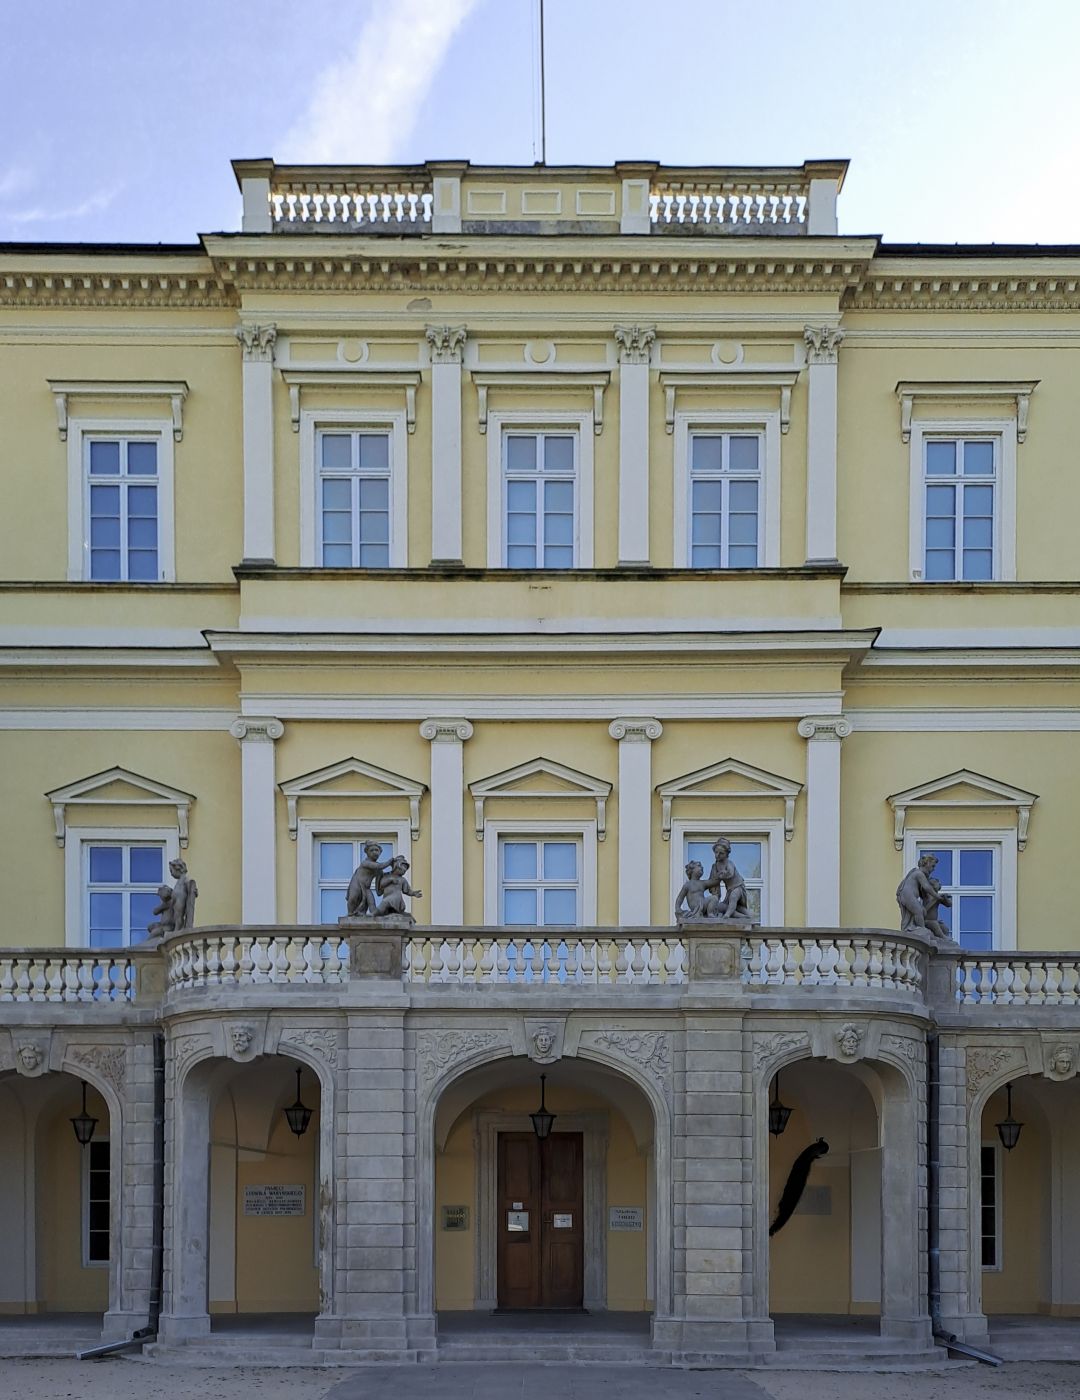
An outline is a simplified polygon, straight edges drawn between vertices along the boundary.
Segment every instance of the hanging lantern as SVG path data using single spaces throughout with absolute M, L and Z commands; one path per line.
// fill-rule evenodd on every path
M 296 1069 L 297 1088 L 295 1102 L 283 1110 L 291 1131 L 299 1138 L 306 1132 L 313 1114 L 313 1110 L 307 1107 L 302 1101 L 300 1095 L 300 1087 L 301 1069 L 298 1065 Z
M 774 1081 L 773 1097 L 769 1105 L 768 1118 L 769 1133 L 776 1136 L 782 1135 L 785 1130 L 793 1110 L 781 1102 L 779 1096 L 779 1072 L 777 1072 Z
M 530 1116 L 537 1139 L 541 1141 L 549 1137 L 556 1117 L 546 1109 L 545 1098 L 545 1087 L 546 1075 L 542 1074 L 540 1078 L 541 1084 L 541 1103 L 537 1111 L 533 1112 Z
M 1011 1151 L 1017 1144 L 1024 1125 L 1013 1118 L 1011 1097 L 1012 1087 L 1011 1083 L 1006 1086 L 1007 1098 L 1007 1111 L 1005 1119 L 995 1124 L 1002 1145 L 1007 1151 Z
M 86 1093 L 87 1087 L 85 1081 L 82 1081 L 82 1104 L 80 1113 L 72 1117 L 70 1121 L 78 1143 L 83 1147 L 87 1146 L 92 1139 L 99 1120 L 89 1114 L 87 1110 Z

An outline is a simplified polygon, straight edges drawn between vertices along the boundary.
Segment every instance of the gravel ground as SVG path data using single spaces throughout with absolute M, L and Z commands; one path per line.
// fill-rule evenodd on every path
M 1009 1364 L 1000 1369 L 961 1366 L 944 1372 L 913 1374 L 810 1372 L 691 1372 L 631 1366 L 532 1365 L 526 1368 L 497 1365 L 383 1366 L 351 1370 L 213 1368 L 116 1358 L 83 1363 L 63 1359 L 0 1361 L 0 1399 L 9 1400 L 552 1400 L 693 1400 L 850 1400 L 1002 1400 L 1007 1397 L 1033 1397 L 1037 1400 L 1080 1400 L 1080 1363 Z

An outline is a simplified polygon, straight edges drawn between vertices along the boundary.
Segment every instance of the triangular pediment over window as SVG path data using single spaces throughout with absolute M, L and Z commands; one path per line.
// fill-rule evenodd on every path
M 774 799 L 783 803 L 785 839 L 791 841 L 794 829 L 795 803 L 803 785 L 730 757 L 657 786 L 656 790 L 662 801 L 662 838 L 670 841 L 673 804 L 680 799 Z
M 304 798 L 398 798 L 408 803 L 411 833 L 414 840 L 418 838 L 420 829 L 420 800 L 427 791 L 427 785 L 354 757 L 348 757 L 338 762 L 278 784 L 287 801 L 288 827 L 291 839 L 296 840 L 298 827 L 298 802 Z
M 191 794 L 117 766 L 50 791 L 44 794 L 53 806 L 56 841 L 63 848 L 66 839 L 67 809 L 72 806 L 164 806 L 174 808 L 181 847 L 188 845 L 188 822 L 190 809 L 195 797 Z
M 887 800 L 894 810 L 894 845 L 897 850 L 902 850 L 908 810 L 947 809 L 952 808 L 1014 810 L 1017 822 L 1017 847 L 1022 851 L 1026 845 L 1031 808 L 1038 799 L 1038 795 L 967 769 L 962 769 L 907 790 L 890 795 Z
M 476 837 L 483 841 L 484 805 L 488 798 L 542 799 L 576 797 L 590 799 L 596 802 L 598 840 L 603 840 L 606 833 L 606 803 L 612 789 L 612 784 L 542 757 L 471 783 L 469 789 L 474 800 Z

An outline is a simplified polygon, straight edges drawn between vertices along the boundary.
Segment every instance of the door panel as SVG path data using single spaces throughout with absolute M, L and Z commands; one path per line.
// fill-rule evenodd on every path
M 583 1299 L 583 1142 L 581 1133 L 555 1133 L 541 1143 L 533 1133 L 501 1133 L 498 1139 L 498 1255 L 497 1306 L 508 1309 L 581 1307 Z

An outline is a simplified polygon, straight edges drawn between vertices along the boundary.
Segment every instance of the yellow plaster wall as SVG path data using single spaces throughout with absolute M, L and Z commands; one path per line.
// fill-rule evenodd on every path
M 77 1080 L 66 1075 L 71 1090 L 45 1111 L 37 1126 L 37 1219 L 38 1299 L 40 1310 L 63 1312 L 103 1312 L 109 1305 L 109 1267 L 105 1265 L 85 1266 L 82 1261 L 82 1213 L 83 1205 L 82 1150 L 73 1135 L 69 1119 L 79 1108 Z M 104 1101 L 92 1087 L 87 1094 L 87 1111 L 99 1119 L 98 1135 L 108 1137 L 109 1112 Z
M 445 1311 L 472 1310 L 475 1301 L 476 1211 L 476 1174 L 473 1114 L 486 1108 L 529 1113 L 536 1107 L 536 1094 L 533 1088 L 513 1086 L 482 1096 L 458 1119 L 448 1137 L 444 1151 L 435 1153 L 435 1272 L 436 1308 Z M 602 1109 L 609 1113 L 606 1184 L 608 1205 L 641 1206 L 645 1209 L 646 1228 L 640 1232 L 607 1231 L 607 1307 L 612 1310 L 645 1311 L 653 1305 L 646 1295 L 646 1251 L 652 1228 L 647 1205 L 647 1153 L 639 1153 L 626 1119 L 601 1097 L 571 1086 L 549 1086 L 546 1095 L 547 1106 L 555 1113 L 586 1109 Z M 468 1231 L 445 1231 L 440 1227 L 442 1205 L 469 1205 L 470 1215 Z
M 1016 1149 L 1002 1153 L 1002 1269 L 981 1271 L 983 1308 L 987 1315 L 1049 1313 L 1050 1195 L 1050 1138 L 1046 1117 L 1029 1080 L 1021 1080 L 1013 1085 L 1013 1115 L 1024 1124 Z M 995 1124 L 1006 1116 L 1006 1097 L 1004 1089 L 990 1098 L 983 1112 L 982 1142 L 989 1144 L 998 1140 Z

